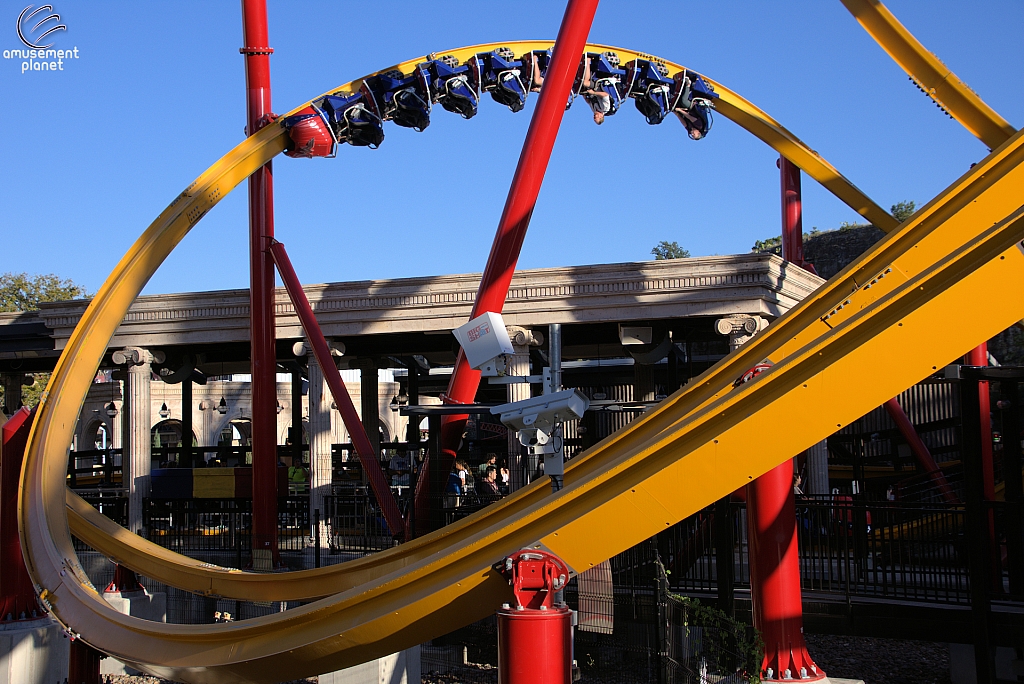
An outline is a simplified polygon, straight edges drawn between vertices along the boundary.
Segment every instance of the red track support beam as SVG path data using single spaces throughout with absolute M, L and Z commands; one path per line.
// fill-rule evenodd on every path
M 249 178 L 250 234 L 250 316 L 252 395 L 253 512 L 253 551 L 271 551 L 273 568 L 280 565 L 277 537 L 277 502 L 276 359 L 274 301 L 275 297 L 275 276 L 272 258 L 268 250 L 274 235 L 272 163 L 268 163 Z M 271 93 L 269 57 L 272 51 L 269 47 L 266 0 L 242 0 L 242 11 L 245 47 L 239 50 L 245 57 L 247 100 L 247 135 L 252 135 L 271 118 Z
M 271 246 L 270 250 L 303 328 L 351 438 L 357 454 L 392 534 L 401 535 L 405 532 L 402 515 L 379 462 L 380 456 L 371 443 L 330 352 L 329 347 L 292 265 L 283 244 L 275 241 Z
M 18 498 L 22 465 L 29 432 L 35 415 L 26 408 L 21 406 L 2 427 L 2 444 L 0 448 L 0 622 L 7 624 L 9 615 L 11 620 L 30 619 L 43 615 L 43 610 L 38 606 L 34 587 L 23 560 L 18 523 Z
M 598 4 L 598 0 L 569 0 L 557 37 L 554 52 L 511 185 L 470 318 L 486 312 L 501 313 L 542 182 Z M 444 416 L 442 427 L 443 454 L 427 456 L 417 483 L 415 518 L 420 521 L 430 521 L 428 501 L 431 461 L 436 459 L 438 468 L 445 474 L 451 469 L 468 415 Z M 480 381 L 480 373 L 471 369 L 460 349 L 446 395 L 446 401 L 453 404 L 470 403 L 474 400 Z
M 896 424 L 901 434 L 908 443 L 917 463 L 937 487 L 945 502 L 951 504 L 960 504 L 961 502 L 948 482 L 913 425 L 897 400 L 894 398 L 887 401 L 884 405 L 885 409 Z
M 801 592 L 792 461 L 788 460 L 747 486 L 748 535 L 750 546 L 750 569 L 754 626 L 761 634 L 765 647 L 765 658 L 762 664 L 761 676 L 763 680 L 801 679 L 805 675 L 811 679 L 822 679 L 826 675 L 814 662 L 807 651 L 803 633 Z

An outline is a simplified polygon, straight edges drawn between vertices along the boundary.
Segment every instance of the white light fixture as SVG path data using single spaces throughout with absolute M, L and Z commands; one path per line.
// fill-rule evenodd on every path
M 170 411 L 165 403 L 163 403 L 160 410 L 159 409 L 159 414 L 163 419 L 167 419 L 170 415 Z

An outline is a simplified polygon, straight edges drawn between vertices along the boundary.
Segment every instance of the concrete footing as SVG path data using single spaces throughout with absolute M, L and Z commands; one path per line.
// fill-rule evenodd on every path
M 104 598 L 110 605 L 123 614 L 157 622 L 166 622 L 166 594 L 162 592 L 149 593 L 143 590 L 128 592 L 112 592 L 103 594 Z M 100 661 L 100 671 L 102 675 L 130 675 L 143 674 L 110 656 Z
M 37 619 L 8 622 L 0 625 L 0 684 L 51 684 L 65 681 L 68 675 L 69 647 L 70 643 L 59 623 L 48 616 Z
M 319 675 L 319 684 L 417 684 L 421 681 L 420 662 L 420 646 L 414 647 L 364 664 L 330 673 Z

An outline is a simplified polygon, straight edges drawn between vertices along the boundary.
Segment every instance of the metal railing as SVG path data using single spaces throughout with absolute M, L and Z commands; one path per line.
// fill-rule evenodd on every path
M 966 515 L 963 506 L 885 501 L 869 502 L 848 497 L 799 498 L 796 513 L 802 587 L 805 591 L 864 597 L 881 597 L 952 604 L 970 604 L 970 589 L 965 538 Z M 749 589 L 749 567 L 745 503 L 731 502 L 728 519 L 717 521 L 714 507 L 705 509 L 659 536 L 659 545 L 674 589 L 696 593 L 715 593 L 718 589 L 718 560 L 732 557 L 734 586 Z M 733 545 L 730 549 L 718 548 L 715 524 L 731 525 Z

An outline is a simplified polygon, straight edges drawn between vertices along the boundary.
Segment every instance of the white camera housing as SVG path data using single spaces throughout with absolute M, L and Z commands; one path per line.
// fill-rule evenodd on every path
M 555 449 L 552 440 L 556 425 L 565 421 L 581 418 L 589 406 L 589 400 L 577 390 L 569 389 L 498 406 L 491 409 L 491 413 L 499 416 L 501 421 L 506 427 L 517 430 L 519 440 L 522 445 L 532 448 L 535 453 L 546 453 Z
M 501 316 L 492 312 L 486 312 L 453 331 L 465 354 L 470 367 L 481 372 L 482 377 L 495 377 L 504 376 L 507 365 L 507 356 L 513 354 L 514 350 Z

